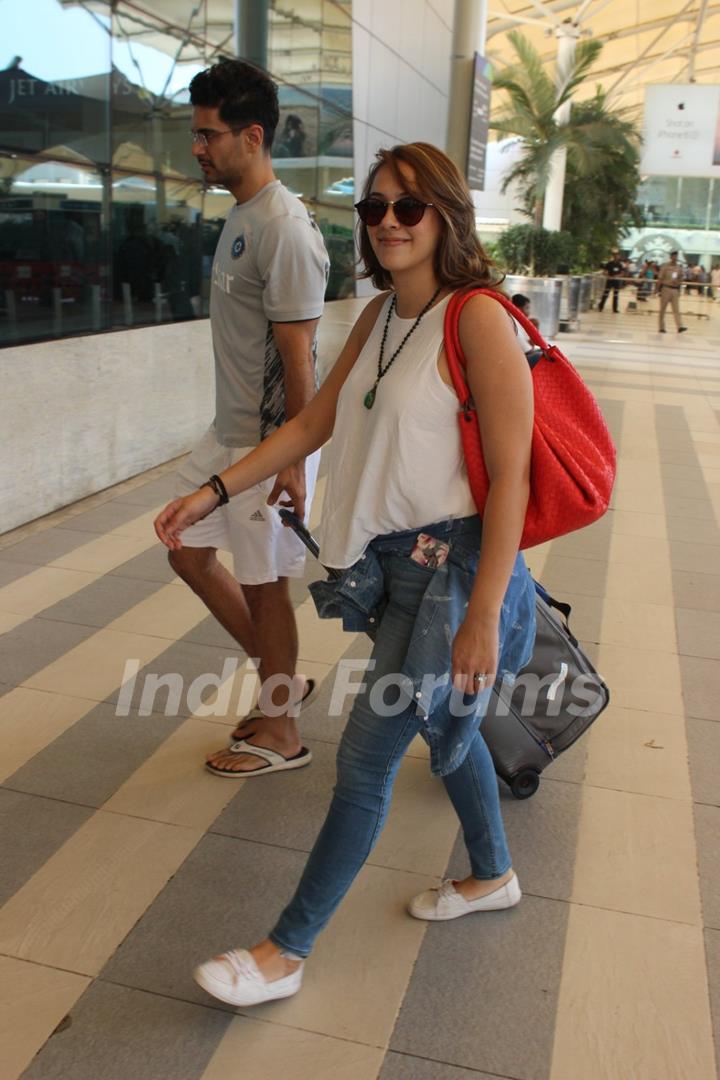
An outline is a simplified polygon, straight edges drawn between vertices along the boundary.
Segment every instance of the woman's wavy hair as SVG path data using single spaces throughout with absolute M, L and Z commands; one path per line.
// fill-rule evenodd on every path
M 435 271 L 441 284 L 455 288 L 478 286 L 496 288 L 505 276 L 494 267 L 476 235 L 474 206 L 467 184 L 455 164 L 439 149 L 429 143 L 415 142 L 378 150 L 363 190 L 362 199 L 368 197 L 380 168 L 386 165 L 392 169 L 399 183 L 407 193 L 433 205 L 444 225 L 435 255 Z M 363 267 L 359 277 L 369 278 L 377 289 L 392 288 L 392 275 L 381 266 L 371 246 L 366 225 L 359 221 L 358 243 Z M 400 164 L 409 166 L 415 175 L 412 183 L 400 173 Z

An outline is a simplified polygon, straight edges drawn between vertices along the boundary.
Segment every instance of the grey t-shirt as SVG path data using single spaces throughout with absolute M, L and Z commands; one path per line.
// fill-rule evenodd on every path
M 216 377 L 216 436 L 220 444 L 231 447 L 255 446 L 285 421 L 283 365 L 273 337 L 272 323 L 314 319 L 321 316 L 329 263 L 322 235 L 301 201 L 275 180 L 264 187 L 252 199 L 231 209 L 219 240 L 213 262 L 210 313 Z

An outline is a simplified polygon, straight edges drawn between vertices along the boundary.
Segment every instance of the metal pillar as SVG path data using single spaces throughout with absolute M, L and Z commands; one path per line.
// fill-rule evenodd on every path
M 156 221 L 161 227 L 167 220 L 167 209 L 165 183 L 163 172 L 167 152 L 164 145 L 163 132 L 163 119 L 159 112 L 154 108 L 151 115 L 152 146 L 153 152 L 153 163 L 155 186 Z
M 268 34 L 269 8 L 268 0 L 234 0 L 234 30 L 235 52 L 238 57 L 267 70 L 268 62 L 267 50 Z
M 161 323 L 162 321 L 163 293 L 161 284 L 157 281 L 154 286 L 155 323 Z
M 706 206 L 706 210 L 705 231 L 709 232 L 711 227 L 713 203 L 714 189 L 714 179 L 712 176 L 709 181 L 707 205 Z
M 52 287 L 51 291 L 52 295 L 53 323 L 53 333 L 60 337 L 62 330 L 62 287 Z
M 456 0 L 455 6 L 451 69 L 451 80 L 448 113 L 447 138 L 447 153 L 465 175 L 467 165 L 473 74 L 474 52 L 484 55 L 487 24 L 487 0 Z
M 133 326 L 133 311 L 131 285 L 124 281 L 121 285 L 122 296 L 123 302 L 124 320 L 126 326 Z
M 543 227 L 550 230 L 561 230 L 566 160 L 566 148 L 561 146 L 552 156 L 549 169 L 549 178 L 545 193 L 543 216 Z M 578 25 L 568 22 L 556 27 L 555 32 L 558 39 L 557 68 L 557 84 L 560 88 L 565 82 L 574 62 L 577 39 L 580 31 Z M 555 121 L 561 125 L 567 123 L 570 117 L 571 103 L 569 99 L 555 111 Z
M 93 330 L 98 331 L 102 328 L 102 314 L 101 289 L 99 285 L 94 284 L 90 286 L 91 308 L 91 326 Z

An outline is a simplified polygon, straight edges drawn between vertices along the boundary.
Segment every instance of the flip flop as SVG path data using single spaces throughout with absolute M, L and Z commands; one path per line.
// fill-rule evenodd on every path
M 206 762 L 206 767 L 212 774 L 225 778 L 242 779 L 263 774 L 300 768 L 309 764 L 312 760 L 312 753 L 308 748 L 302 747 L 298 753 L 290 758 L 286 758 L 278 752 L 265 747 L 254 745 L 242 739 L 230 745 L 229 751 L 235 754 L 249 754 L 263 759 L 268 764 L 260 765 L 254 769 L 244 770 L 235 770 L 222 768 L 214 765 L 210 762 Z
M 262 720 L 265 716 L 257 703 L 244 718 L 239 723 L 230 736 L 230 742 L 231 746 L 240 738 L 248 738 L 255 734 L 255 731 L 247 732 L 241 736 L 238 735 L 238 728 L 242 727 L 253 720 Z M 317 689 L 316 679 L 311 678 L 306 679 L 306 689 L 300 701 L 301 706 L 306 706 Z

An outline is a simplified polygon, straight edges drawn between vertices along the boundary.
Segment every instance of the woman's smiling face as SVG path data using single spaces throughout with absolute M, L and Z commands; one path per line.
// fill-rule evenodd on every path
M 427 263 L 432 267 L 442 228 L 442 221 L 434 207 L 428 205 L 420 222 L 413 226 L 404 226 L 398 222 L 393 207 L 389 206 L 380 224 L 376 226 L 366 226 L 369 239 L 374 252 L 382 267 L 392 274 L 413 270 Z M 375 176 L 369 196 L 392 202 L 406 195 L 414 195 L 413 188 L 414 172 L 410 166 L 399 162 L 397 174 L 388 164 L 381 166 Z

